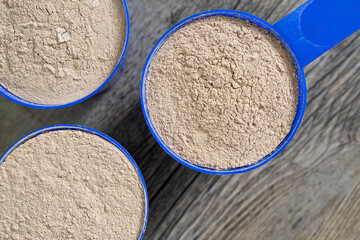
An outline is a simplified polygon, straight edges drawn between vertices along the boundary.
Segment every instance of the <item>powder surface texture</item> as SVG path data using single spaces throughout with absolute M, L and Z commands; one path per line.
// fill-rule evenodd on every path
M 178 30 L 164 43 L 155 56 L 150 66 L 147 77 L 146 88 L 147 105 L 152 122 L 159 135 L 172 150 L 178 155 L 189 162 L 214 169 L 230 169 L 255 163 L 275 149 L 290 131 L 296 112 L 298 97 L 298 89 L 296 72 L 291 59 L 285 48 L 269 32 L 254 25 L 239 19 L 220 16 L 215 16 L 195 21 Z
M 120 0 L 83 0 L 79 1 L 69 0 L 0 0 L 0 84 L 16 96 L 33 103 L 55 105 L 70 103 L 86 96 L 98 88 L 109 76 L 118 62 L 124 47 L 126 28 L 126 20 L 124 8 Z
M 95 135 L 81 131 L 74 130 L 60 130 L 41 134 L 27 141 L 14 150 L 0 167 L 0 239 L 106 239 L 137 240 L 143 225 L 145 204 L 143 187 L 137 172 L 127 157 L 114 145 Z

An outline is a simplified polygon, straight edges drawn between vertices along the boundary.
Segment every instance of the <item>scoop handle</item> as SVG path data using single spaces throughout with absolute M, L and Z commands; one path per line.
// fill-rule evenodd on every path
M 307 65 L 311 62 L 342 41 L 355 32 L 360 28 L 360 0 L 310 0 L 305 3 L 276 23 L 273 27 L 284 39 L 294 53 L 300 64 L 303 67 Z

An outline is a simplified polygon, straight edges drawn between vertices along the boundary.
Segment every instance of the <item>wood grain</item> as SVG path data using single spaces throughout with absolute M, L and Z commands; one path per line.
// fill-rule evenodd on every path
M 146 125 L 142 115 L 139 97 L 141 74 L 146 58 L 154 44 L 169 27 L 187 16 L 210 9 L 234 9 L 250 13 L 263 18 L 273 24 L 305 1 L 292 0 L 231 0 L 128 0 L 131 19 L 131 31 L 126 70 L 120 81 L 113 87 L 107 91 L 73 107 L 59 110 L 39 110 L 27 108 L 0 97 L 0 153 L 2 154 L 12 143 L 25 134 L 38 128 L 54 124 L 63 124 L 67 123 L 85 125 L 104 132 L 114 138 L 130 152 L 140 166 L 148 187 L 150 202 L 150 215 L 147 229 L 144 239 L 208 239 L 212 240 L 243 239 L 359 239 L 360 233 L 360 38 L 359 31 L 323 56 L 306 67 L 308 94 L 307 108 L 302 125 L 294 140 L 281 155 L 266 165 L 251 172 L 233 176 L 213 176 L 199 173 L 182 166 L 172 159 L 157 145 Z

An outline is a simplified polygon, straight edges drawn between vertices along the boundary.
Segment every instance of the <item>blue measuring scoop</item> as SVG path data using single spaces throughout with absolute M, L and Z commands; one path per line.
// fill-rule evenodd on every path
M 156 44 L 150 54 L 145 65 L 142 78 L 141 89 L 141 102 L 145 119 L 153 135 L 162 148 L 177 161 L 190 168 L 204 173 L 220 175 L 241 173 L 252 170 L 268 162 L 279 154 L 290 142 L 299 128 L 305 111 L 307 91 L 305 76 L 303 70 L 304 67 L 317 58 L 352 34 L 360 28 L 360 0 L 310 0 L 302 5 L 279 21 L 276 24 L 272 25 L 262 19 L 250 14 L 242 12 L 230 10 L 215 10 L 197 14 L 185 19 L 174 26 L 165 33 Z M 165 41 L 176 31 L 187 24 L 199 19 L 218 15 L 237 18 L 247 20 L 268 31 L 279 40 L 288 51 L 293 61 L 297 73 L 297 77 L 299 93 L 297 112 L 290 131 L 283 141 L 279 144 L 275 150 L 254 164 L 237 168 L 224 170 L 216 170 L 196 165 L 180 157 L 171 149 L 167 145 L 161 138 L 157 132 L 151 120 L 147 106 L 146 93 L 146 82 L 147 76 L 152 60 Z
M 119 60 L 116 65 L 114 69 L 109 76 L 98 88 L 88 95 L 82 98 L 69 103 L 61 104 L 57 104 L 53 105 L 37 103 L 26 100 L 17 96 L 0 84 L 0 94 L 12 101 L 21 105 L 33 108 L 42 109 L 56 109 L 68 107 L 75 105 L 84 101 L 95 95 L 100 93 L 107 89 L 116 83 L 120 78 L 124 71 L 124 69 L 127 63 L 126 54 L 127 47 L 129 42 L 130 28 L 130 20 L 128 8 L 126 0 L 120 0 L 123 5 L 125 13 L 126 21 L 125 41 Z

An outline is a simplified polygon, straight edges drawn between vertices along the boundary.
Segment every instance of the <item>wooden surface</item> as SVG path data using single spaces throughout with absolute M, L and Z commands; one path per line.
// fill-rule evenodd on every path
M 223 240 L 244 239 L 343 239 L 347 240 L 360 239 L 360 33 L 356 33 L 322 57 L 306 67 L 308 94 L 307 108 L 301 128 L 294 139 L 281 155 L 266 165 L 251 172 L 232 176 L 214 176 L 198 173 L 181 165 L 167 155 L 154 140 L 144 121 L 139 100 L 141 74 L 146 58 L 154 44 L 167 29 L 180 20 L 195 13 L 211 9 L 234 9 L 251 13 L 263 18 L 273 24 L 305 1 L 292 0 L 195 0 L 128 0 L 131 19 L 131 37 L 128 52 L 128 64 L 125 74 L 115 86 L 106 92 L 76 106 L 59 110 L 39 110 L 27 108 L 0 97 L 0 155 L 4 152 L 12 143 L 25 134 L 38 128 L 55 124 L 78 124 L 88 126 L 104 132 L 114 138 L 130 152 L 140 166 L 147 184 L 150 201 L 149 221 L 144 239 L 180 239 L 184 240 L 199 239 Z

